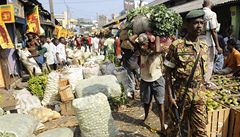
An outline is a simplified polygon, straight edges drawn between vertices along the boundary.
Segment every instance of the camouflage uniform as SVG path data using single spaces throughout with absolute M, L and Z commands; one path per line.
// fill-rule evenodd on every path
M 169 50 L 168 54 L 164 63 L 167 67 L 171 69 L 171 72 L 174 79 L 173 85 L 173 89 L 177 97 L 176 101 L 178 106 L 181 104 L 183 96 L 185 92 L 185 88 L 187 80 L 190 74 L 193 67 L 198 54 L 201 47 L 203 53 L 199 60 L 197 67 L 194 73 L 194 76 L 186 95 L 183 116 L 181 123 L 181 128 L 187 131 L 189 125 L 190 127 L 190 132 L 192 137 L 207 137 L 206 132 L 207 117 L 205 101 L 202 94 L 204 89 L 202 85 L 203 79 L 203 75 L 206 70 L 208 56 L 207 52 L 208 48 L 207 44 L 199 40 L 195 42 L 188 41 L 184 39 L 180 39 L 175 41 L 174 41 Z M 181 134 L 185 137 L 187 133 L 185 134 Z M 171 127 L 177 127 L 175 126 L 168 126 Z

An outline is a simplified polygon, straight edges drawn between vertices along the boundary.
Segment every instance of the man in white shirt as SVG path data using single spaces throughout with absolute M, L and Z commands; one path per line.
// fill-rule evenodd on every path
M 206 34 L 205 39 L 209 47 L 208 52 L 209 56 L 208 61 L 208 70 L 205 76 L 205 81 L 211 84 L 210 79 L 212 75 L 214 63 L 214 58 L 216 54 L 216 49 L 217 51 L 217 53 L 220 54 L 222 53 L 222 50 L 220 46 L 218 41 L 217 30 L 218 24 L 217 17 L 216 13 L 211 10 L 213 4 L 211 0 L 204 0 L 203 5 L 203 11 L 205 12 L 204 19 L 205 23 L 206 23 L 205 27 L 206 31 Z
M 41 36 L 40 39 L 42 46 L 43 47 L 47 49 L 47 51 L 44 55 L 45 59 L 46 57 L 46 62 L 49 66 L 51 69 L 55 69 L 55 62 L 56 48 L 51 42 L 51 41 L 48 37 L 48 40 L 45 36 Z
M 56 48 L 57 50 L 56 54 L 57 60 L 57 64 L 61 66 L 65 64 L 66 62 L 66 51 L 65 42 L 65 38 L 61 37 L 60 39 L 59 37 L 59 43 Z
M 94 51 L 97 55 L 99 52 L 99 40 L 98 36 L 95 35 L 93 39 L 92 38 L 93 46 L 93 53 Z

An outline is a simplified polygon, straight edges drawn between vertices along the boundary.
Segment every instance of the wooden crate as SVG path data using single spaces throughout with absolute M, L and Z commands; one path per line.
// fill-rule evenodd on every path
M 71 116 L 75 115 L 75 111 L 72 105 L 72 101 L 67 101 L 69 102 L 64 102 L 60 104 L 61 112 L 62 115 L 65 116 Z
M 228 137 L 240 137 L 240 111 L 235 109 L 231 109 L 230 114 L 229 124 L 229 128 Z
M 69 85 L 62 87 L 59 88 L 59 92 L 60 96 L 62 102 L 65 102 L 70 101 L 74 99 L 73 90 L 72 92 L 72 87 Z
M 220 137 L 218 136 L 225 137 L 229 137 L 227 136 L 228 134 L 228 129 L 230 114 L 230 108 L 225 108 L 221 109 L 212 111 L 208 111 L 208 118 L 207 133 L 208 137 Z

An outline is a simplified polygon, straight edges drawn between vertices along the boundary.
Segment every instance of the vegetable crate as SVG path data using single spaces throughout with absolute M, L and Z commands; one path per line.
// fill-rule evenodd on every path
M 61 103 L 60 106 L 61 110 L 61 114 L 65 116 L 71 116 L 75 115 L 75 111 L 72 105 L 72 101 L 68 101 L 68 102 Z
M 228 137 L 240 137 L 240 111 L 235 109 L 231 109 L 230 114 L 229 122 L 229 126 L 228 131 L 229 129 L 228 133 Z
M 240 137 L 240 111 L 239 111 L 235 109 L 225 108 L 217 110 L 209 111 L 208 112 L 208 118 L 207 133 L 208 137 Z
M 230 108 L 224 108 L 220 109 L 211 111 L 208 111 L 208 118 L 207 133 L 208 137 L 229 137 L 226 135 L 228 135 L 229 115 L 230 117 Z

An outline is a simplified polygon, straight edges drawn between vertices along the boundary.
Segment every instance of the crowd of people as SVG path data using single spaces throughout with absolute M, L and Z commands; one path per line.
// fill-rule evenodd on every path
M 82 50 L 84 52 L 91 52 L 96 55 L 104 55 L 110 59 L 114 63 L 123 66 L 127 71 L 127 77 L 128 81 L 126 94 L 130 99 L 134 99 L 135 92 L 140 89 L 140 94 L 145 113 L 144 121 L 147 119 L 152 98 L 154 95 L 159 111 L 159 115 L 162 133 L 166 133 L 167 127 L 166 127 L 164 110 L 165 94 L 167 95 L 170 103 L 174 107 L 181 113 L 181 129 L 177 128 L 174 122 L 167 123 L 169 128 L 174 134 L 180 133 L 184 136 L 187 136 L 189 130 L 188 126 L 190 126 L 192 136 L 206 137 L 206 126 L 207 122 L 205 101 L 202 95 L 203 87 L 213 89 L 217 87 L 211 80 L 212 74 L 233 74 L 233 76 L 240 76 L 240 41 L 235 39 L 233 35 L 233 30 L 231 26 L 227 29 L 225 37 L 218 34 L 219 27 L 216 13 L 211 10 L 212 6 L 211 0 L 204 0 L 203 9 L 190 11 L 185 18 L 187 32 L 185 36 L 180 39 L 175 39 L 172 43 L 167 52 L 161 49 L 156 53 L 144 54 L 142 50 L 144 47 L 148 47 L 152 40 L 148 34 L 143 33 L 139 35 L 133 35 L 128 38 L 123 40 L 118 32 L 117 36 L 111 33 L 101 34 L 87 34 L 66 39 L 62 37 L 58 39 L 56 38 L 51 39 L 44 36 L 38 37 L 31 33 L 27 35 L 26 47 L 31 54 L 27 58 L 34 58 L 41 68 L 46 64 L 52 69 L 56 70 L 58 68 L 68 64 L 67 57 L 66 48 Z M 178 132 L 173 132 L 176 128 Z M 154 40 L 157 41 L 157 35 Z

